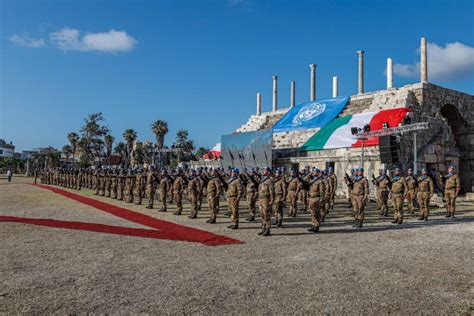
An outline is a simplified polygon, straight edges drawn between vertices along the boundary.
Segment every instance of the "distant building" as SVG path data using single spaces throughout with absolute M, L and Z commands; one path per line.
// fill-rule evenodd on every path
M 22 160 L 22 161 L 34 159 L 39 153 L 39 151 L 37 150 L 25 150 L 21 152 L 20 156 L 20 160 Z
M 15 157 L 14 156 L 15 150 L 15 146 L 11 143 L 13 142 L 7 143 L 4 139 L 0 139 L 0 157 L 11 158 Z

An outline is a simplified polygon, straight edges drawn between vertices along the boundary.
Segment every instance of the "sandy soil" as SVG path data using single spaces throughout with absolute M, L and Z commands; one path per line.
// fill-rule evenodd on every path
M 285 220 L 283 228 L 273 228 L 271 237 L 258 237 L 259 224 L 242 221 L 239 231 L 226 229 L 231 220 L 221 215 L 216 225 L 205 224 L 209 212 L 205 206 L 197 219 L 191 220 L 184 216 L 179 217 L 105 198 L 93 197 L 162 219 L 239 239 L 243 244 L 212 247 L 194 243 L 133 237 L 11 223 L 0 223 L 0 313 L 10 314 L 33 313 L 99 313 L 122 314 L 150 313 L 157 314 L 371 314 L 471 314 L 474 308 L 474 204 L 461 204 L 456 220 L 444 219 L 444 210 L 435 210 L 429 222 L 418 222 L 415 215 L 407 215 L 407 221 L 401 226 L 390 224 L 390 219 L 377 217 L 373 203 L 369 206 L 367 225 L 361 230 L 353 230 L 348 206 L 341 200 L 317 235 L 307 232 L 310 222 L 309 214 L 299 214 L 297 218 Z M 46 190 L 25 184 L 29 179 L 14 178 L 12 184 L 0 181 L 0 215 L 81 221 L 141 228 L 146 228 L 115 217 Z M 79 193 L 93 198 L 92 191 L 84 190 Z M 186 204 L 184 215 L 190 214 Z

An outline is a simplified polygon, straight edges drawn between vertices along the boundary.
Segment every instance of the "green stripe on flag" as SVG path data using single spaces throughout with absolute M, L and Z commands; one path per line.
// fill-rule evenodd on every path
M 302 151 L 306 151 L 319 150 L 324 149 L 324 147 L 331 135 L 340 127 L 347 124 L 351 119 L 353 115 L 350 115 L 335 119 L 331 122 L 322 128 L 311 137 L 301 148 Z

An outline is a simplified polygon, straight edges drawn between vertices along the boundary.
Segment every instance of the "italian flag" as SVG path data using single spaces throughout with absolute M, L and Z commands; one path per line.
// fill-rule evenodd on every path
M 382 123 L 387 122 L 390 127 L 397 127 L 405 117 L 408 112 L 412 112 L 407 108 L 396 108 L 394 109 L 384 110 L 377 112 L 373 112 L 361 113 L 337 118 L 316 132 L 301 148 L 304 151 L 310 151 L 328 149 L 351 147 L 362 147 L 362 141 L 355 138 L 351 131 L 352 127 L 362 128 L 366 124 L 370 125 L 371 131 L 378 130 L 383 128 Z M 379 145 L 379 137 L 374 137 L 366 140 L 364 146 L 375 146 Z

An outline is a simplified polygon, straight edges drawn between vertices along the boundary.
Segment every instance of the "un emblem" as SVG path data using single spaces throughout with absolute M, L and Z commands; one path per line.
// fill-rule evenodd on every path
M 295 115 L 292 121 L 292 125 L 293 127 L 297 126 L 318 116 L 325 111 L 326 107 L 326 103 L 312 103 L 307 105 L 306 105 L 300 109 L 297 115 Z

